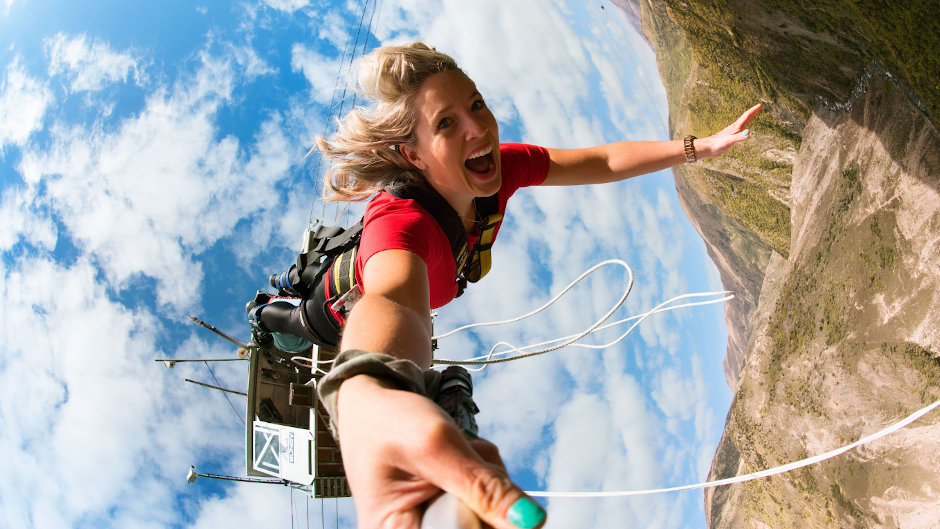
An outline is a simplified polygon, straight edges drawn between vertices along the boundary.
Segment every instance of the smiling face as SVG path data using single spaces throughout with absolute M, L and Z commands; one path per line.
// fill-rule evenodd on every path
M 429 183 L 465 218 L 473 213 L 472 201 L 476 197 L 490 196 L 499 190 L 501 182 L 498 129 L 496 121 L 473 82 L 460 71 L 448 71 L 431 75 L 421 86 L 414 99 L 416 115 L 415 134 L 416 143 L 413 147 L 401 146 L 401 152 L 413 165 L 421 171 Z

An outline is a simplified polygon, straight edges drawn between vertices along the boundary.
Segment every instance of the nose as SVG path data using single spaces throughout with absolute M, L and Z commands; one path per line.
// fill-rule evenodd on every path
M 484 118 L 480 113 L 474 113 L 470 112 L 465 122 L 466 123 L 465 130 L 467 140 L 480 138 L 485 135 L 487 128 Z

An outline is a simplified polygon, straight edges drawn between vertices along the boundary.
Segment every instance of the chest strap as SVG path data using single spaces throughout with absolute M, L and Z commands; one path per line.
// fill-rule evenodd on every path
M 474 283 L 478 281 L 489 272 L 491 265 L 491 258 L 490 251 L 495 237 L 495 233 L 503 218 L 503 214 L 498 212 L 484 216 L 479 239 L 472 253 L 469 265 L 464 274 L 467 280 Z
M 461 217 L 445 199 L 430 186 L 406 185 L 408 186 L 390 186 L 384 189 L 397 198 L 414 200 L 434 218 L 449 240 L 455 263 L 455 280 L 459 283 L 458 296 L 462 291 L 466 281 L 477 282 L 490 271 L 491 263 L 490 251 L 495 237 L 495 233 L 503 218 L 503 214 L 499 212 L 498 193 L 490 196 L 475 199 L 476 212 L 483 222 L 480 231 L 480 237 L 472 252 L 468 250 L 468 241 Z

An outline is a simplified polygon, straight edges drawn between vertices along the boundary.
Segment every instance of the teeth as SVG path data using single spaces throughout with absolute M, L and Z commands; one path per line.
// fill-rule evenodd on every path
M 469 157 L 468 160 L 470 160 L 484 156 L 490 154 L 492 151 L 492 146 L 490 146 L 485 149 Z

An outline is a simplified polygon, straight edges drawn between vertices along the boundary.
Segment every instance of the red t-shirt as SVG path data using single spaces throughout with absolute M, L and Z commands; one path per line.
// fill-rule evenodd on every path
M 430 292 L 430 307 L 434 309 L 449 303 L 456 295 L 457 289 L 455 264 L 449 240 L 432 215 L 425 210 L 414 200 L 397 198 L 382 190 L 368 205 L 364 216 L 363 229 L 355 264 L 355 278 L 362 291 L 366 292 L 368 287 L 361 280 L 363 268 L 370 257 L 379 252 L 390 249 L 402 249 L 412 252 L 423 259 L 427 267 Z M 542 184 L 547 174 L 549 166 L 549 157 L 546 149 L 537 146 L 507 143 L 499 145 L 502 171 L 502 183 L 498 192 L 499 211 L 505 214 L 508 199 L 518 188 Z M 468 234 L 468 244 L 471 249 L 479 236 Z

